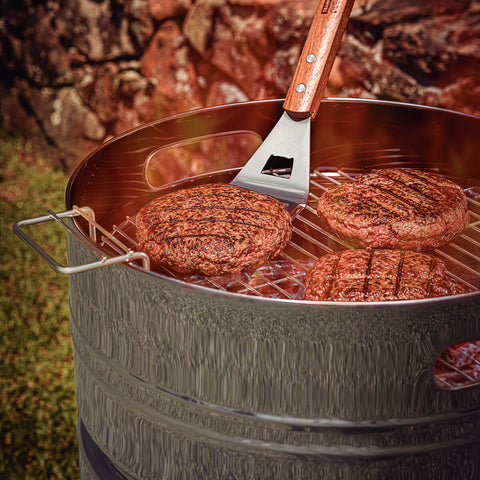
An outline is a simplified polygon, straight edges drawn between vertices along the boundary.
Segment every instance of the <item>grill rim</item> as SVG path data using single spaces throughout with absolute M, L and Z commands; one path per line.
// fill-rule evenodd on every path
M 420 299 L 406 300 L 394 300 L 357 302 L 323 301 L 317 301 L 297 299 L 275 298 L 263 296 L 244 295 L 244 293 L 230 292 L 194 284 L 153 271 L 145 269 L 138 265 L 129 265 L 123 264 L 123 266 L 133 268 L 160 278 L 166 281 L 172 281 L 184 287 L 198 289 L 207 293 L 240 297 L 247 300 L 256 300 L 290 303 L 305 306 L 313 305 L 317 306 L 321 305 L 335 307 L 341 306 L 358 308 L 359 307 L 365 308 L 370 307 L 393 306 L 402 307 L 408 305 L 422 305 L 426 303 L 450 303 L 445 300 L 458 299 L 470 300 L 471 298 L 478 297 L 480 302 L 480 291 L 469 292 L 462 294 Z

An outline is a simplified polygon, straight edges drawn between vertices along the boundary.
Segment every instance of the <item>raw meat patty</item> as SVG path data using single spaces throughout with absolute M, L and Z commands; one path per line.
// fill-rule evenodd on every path
M 360 175 L 354 181 L 331 188 L 321 196 L 318 203 L 317 212 L 323 224 L 355 247 L 389 248 L 422 251 L 432 250 L 449 242 L 462 232 L 469 220 L 467 200 L 462 188 L 449 180 L 437 174 L 413 169 L 387 168 Z
M 177 191 L 160 197 L 143 207 L 136 215 L 137 236 L 140 246 L 155 263 L 169 267 L 180 273 L 200 273 L 206 275 L 217 275 L 255 269 L 269 259 L 278 255 L 283 249 L 291 238 L 291 219 L 281 202 L 272 197 L 227 184 L 207 184 Z
M 308 300 L 321 301 L 352 301 L 356 302 L 373 301 L 401 300 L 427 298 L 464 293 L 468 290 L 463 285 L 448 276 L 445 263 L 440 259 L 430 254 L 402 250 L 380 249 L 359 249 L 357 250 L 334 251 L 320 258 L 307 275 L 305 281 L 306 289 L 304 298 Z

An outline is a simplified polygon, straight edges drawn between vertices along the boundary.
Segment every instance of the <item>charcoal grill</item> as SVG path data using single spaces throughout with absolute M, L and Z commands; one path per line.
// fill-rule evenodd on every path
M 374 478 L 395 472 L 395 478 L 431 478 L 432 469 L 442 478 L 473 478 L 480 470 L 480 340 L 480 164 L 479 118 L 438 109 L 386 102 L 337 99 L 323 101 L 312 130 L 311 185 L 308 205 L 294 221 L 292 241 L 282 254 L 253 273 L 222 277 L 184 276 L 165 269 L 152 269 L 147 256 L 139 251 L 135 239 L 135 212 L 158 194 L 187 186 L 214 181 L 230 181 L 277 119 L 283 103 L 277 100 L 223 106 L 186 113 L 148 124 L 111 140 L 87 157 L 70 179 L 66 197 L 68 211 L 18 223 L 16 229 L 57 271 L 72 273 L 70 295 L 83 477 L 90 478 L 176 478 L 183 475 L 189 478 L 311 478 Z M 433 253 L 446 260 L 450 275 L 467 286 L 467 294 L 414 301 L 357 303 L 303 302 L 304 276 L 321 254 L 350 247 L 320 226 L 315 213 L 316 201 L 323 191 L 368 170 L 390 166 L 416 167 L 441 173 L 465 188 L 472 220 L 462 236 Z M 25 226 L 53 219 L 69 230 L 69 267 L 62 266 L 22 234 Z

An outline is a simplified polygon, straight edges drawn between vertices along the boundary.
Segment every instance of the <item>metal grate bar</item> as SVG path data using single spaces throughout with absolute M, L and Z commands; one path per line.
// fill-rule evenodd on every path
M 256 275 L 264 282 L 260 284 L 253 289 L 258 295 L 262 295 L 261 289 L 266 287 L 271 288 L 278 292 L 285 298 L 290 299 L 294 299 L 294 296 L 289 293 L 289 292 L 282 288 L 278 284 L 279 282 L 284 281 L 284 279 L 278 280 L 272 280 L 257 271 Z M 243 293 L 242 291 L 238 293 Z M 248 287 L 251 288 L 251 286 Z
M 303 270 L 306 272 L 310 269 L 293 257 L 289 255 L 284 252 L 280 253 L 280 258 L 284 259 L 288 262 L 297 267 L 301 270 Z M 311 255 L 312 260 L 315 260 L 316 258 L 315 256 Z M 305 253 L 310 255 L 309 252 L 305 252 Z
M 296 227 L 293 227 L 292 232 L 296 234 L 306 240 L 310 242 L 310 245 L 318 247 L 328 253 L 334 249 L 328 247 L 310 235 L 309 235 L 302 230 Z M 290 244 L 295 247 L 300 251 L 301 249 L 307 255 L 312 257 L 317 258 L 309 252 L 293 242 Z M 321 230 L 317 230 L 318 234 Z M 307 222 L 304 223 L 307 224 Z
M 121 228 L 114 225 L 113 228 L 113 235 L 114 237 L 116 233 L 117 234 L 121 237 L 128 243 L 132 246 L 138 249 L 138 244 L 131 236 L 126 234 L 125 229 L 124 227 Z M 132 227 L 136 228 L 136 225 L 134 221 L 131 217 L 127 216 L 126 221 L 122 225 L 126 224 L 130 224 Z
M 284 278 L 285 278 L 293 282 L 294 282 L 303 287 L 303 283 L 298 277 L 298 275 L 292 275 L 282 268 L 277 266 L 276 268 L 283 274 Z M 298 265 L 304 270 L 305 273 L 308 270 L 303 266 Z
M 241 293 L 244 293 L 249 292 L 253 294 L 258 296 L 262 296 L 261 292 L 256 289 L 256 288 L 252 286 L 237 275 L 235 275 L 234 278 L 238 283 L 244 287 L 244 290 L 240 290 Z
M 467 380 L 470 382 L 475 382 L 476 380 L 464 371 L 460 369 L 452 363 L 448 362 L 442 358 L 440 358 L 439 361 L 442 364 L 446 366 L 450 369 L 454 371 L 462 376 Z
M 328 231 L 324 229 L 320 226 L 308 220 L 301 212 L 298 217 L 302 222 L 303 226 L 307 226 L 312 228 L 317 232 L 339 244 L 340 247 L 348 248 L 346 243 L 341 241 L 338 237 Z M 302 236 L 307 239 L 313 244 L 316 244 L 320 246 L 328 252 L 332 251 L 333 249 L 327 247 L 323 244 L 310 235 L 306 235 L 301 229 L 297 228 L 294 230 L 301 232 Z M 305 210 L 315 215 L 316 215 L 316 210 L 311 207 L 312 206 L 306 205 Z
M 435 252 L 439 257 L 443 257 L 445 260 L 462 268 L 463 270 L 480 279 L 480 272 L 471 267 L 463 262 L 459 260 L 455 257 L 446 253 L 446 252 L 439 249 L 435 250 Z M 473 259 L 477 259 L 477 257 L 470 255 L 468 251 L 452 243 L 450 246 L 460 252 L 467 254 Z

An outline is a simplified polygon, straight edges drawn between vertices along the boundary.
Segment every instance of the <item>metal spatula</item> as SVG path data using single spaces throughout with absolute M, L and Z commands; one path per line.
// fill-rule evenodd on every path
M 283 202 L 286 208 L 293 217 L 306 206 L 309 190 L 310 162 L 310 121 L 314 119 L 325 89 L 336 54 L 346 27 L 355 0 L 321 0 L 312 23 L 283 106 L 284 112 L 275 126 L 260 146 L 233 180 L 231 184 L 273 196 Z M 275 170 L 283 170 L 290 173 L 286 175 L 275 175 Z

